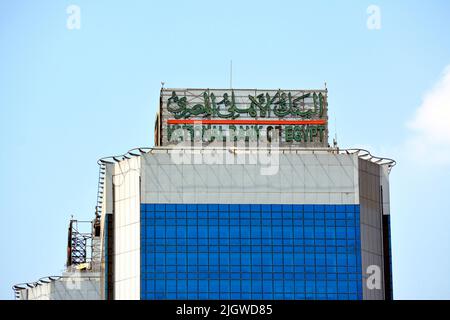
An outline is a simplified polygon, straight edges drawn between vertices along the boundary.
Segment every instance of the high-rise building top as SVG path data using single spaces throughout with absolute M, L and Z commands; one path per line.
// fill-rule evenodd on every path
M 123 155 L 101 159 L 97 214 L 100 256 L 99 261 L 101 299 L 392 299 L 392 283 L 390 238 L 389 173 L 396 161 L 372 156 L 369 152 L 357 149 L 342 149 L 328 146 L 328 111 L 327 90 L 162 89 L 155 129 L 155 147 L 134 149 Z

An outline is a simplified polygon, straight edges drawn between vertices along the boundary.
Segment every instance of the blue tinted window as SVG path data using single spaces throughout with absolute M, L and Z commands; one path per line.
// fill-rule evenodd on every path
M 359 205 L 289 205 L 185 204 L 141 204 L 141 298 L 146 299 L 362 299 L 359 216 Z

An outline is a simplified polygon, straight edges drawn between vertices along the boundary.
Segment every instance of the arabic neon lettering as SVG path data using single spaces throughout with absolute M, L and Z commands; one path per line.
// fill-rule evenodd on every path
M 255 96 L 249 95 L 248 98 L 250 102 L 247 106 L 239 107 L 235 95 L 234 90 L 231 90 L 231 96 L 226 92 L 220 97 L 216 97 L 215 93 L 210 93 L 206 91 L 202 93 L 203 103 L 197 103 L 192 106 L 189 104 L 186 97 L 179 97 L 174 90 L 167 102 L 167 110 L 173 114 L 175 119 L 186 119 L 192 117 L 215 117 L 227 119 L 235 119 L 240 117 L 241 115 L 254 118 L 259 117 L 263 118 L 275 116 L 280 118 L 287 117 L 304 118 L 302 119 L 320 118 L 323 116 L 325 104 L 325 96 L 321 93 L 307 93 L 299 97 L 293 98 L 291 92 L 286 93 L 280 90 L 272 96 L 268 93 Z M 312 98 L 312 108 L 305 108 L 305 98 Z

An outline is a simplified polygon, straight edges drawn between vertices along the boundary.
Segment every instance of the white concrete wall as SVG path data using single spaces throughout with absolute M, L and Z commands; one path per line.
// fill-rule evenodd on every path
M 115 245 L 114 262 L 114 298 L 118 300 L 125 299 L 140 299 L 140 197 L 139 193 L 140 157 L 135 157 L 128 160 L 123 161 L 114 165 L 113 181 L 114 195 L 114 241 Z

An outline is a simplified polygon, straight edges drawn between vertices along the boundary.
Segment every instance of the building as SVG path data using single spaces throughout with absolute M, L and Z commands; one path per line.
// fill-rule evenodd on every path
M 98 300 L 101 298 L 100 283 L 101 278 L 100 269 L 101 256 L 100 245 L 100 220 L 98 216 L 92 221 L 79 221 L 72 219 L 69 224 L 68 232 L 67 253 L 66 270 L 62 275 L 52 276 L 48 276 L 32 282 L 17 284 L 13 286 L 16 300 Z
M 389 210 L 389 173 L 396 161 L 372 156 L 369 152 L 357 149 L 342 149 L 328 145 L 328 106 L 326 90 L 246 90 L 167 89 L 161 89 L 160 108 L 155 127 L 155 147 L 135 149 L 123 155 L 99 160 L 100 172 L 98 203 L 100 262 L 100 295 L 102 299 L 335 299 L 368 300 L 392 299 L 392 285 Z

